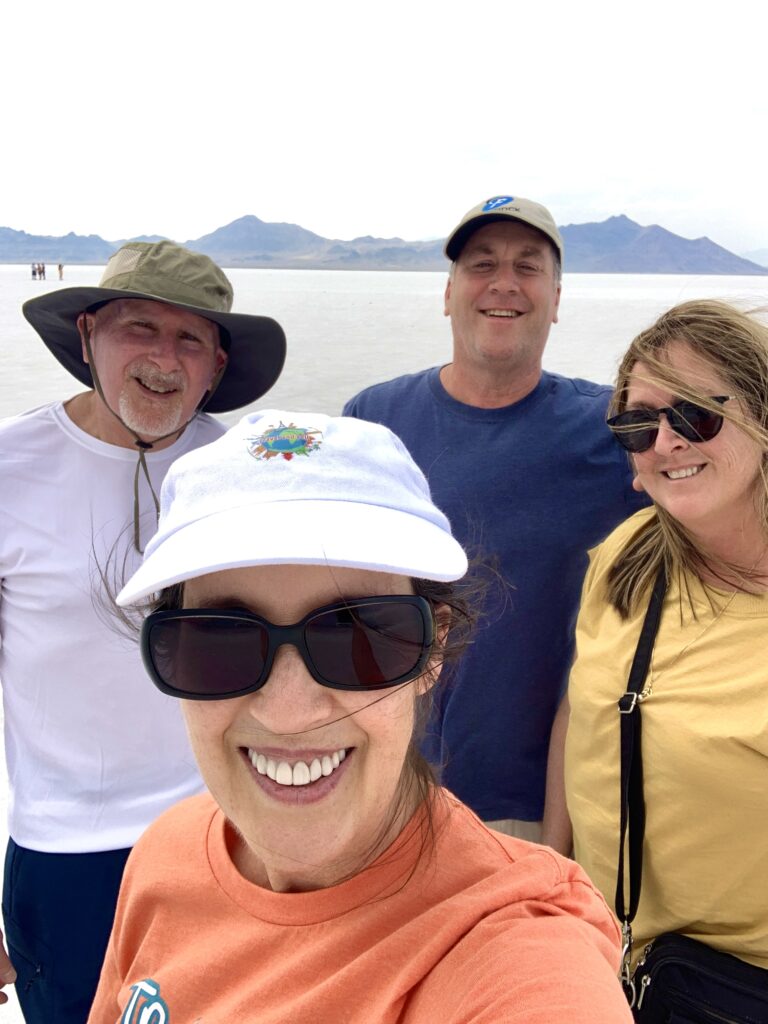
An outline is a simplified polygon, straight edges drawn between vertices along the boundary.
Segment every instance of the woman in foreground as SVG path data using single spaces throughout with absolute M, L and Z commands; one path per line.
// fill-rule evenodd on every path
M 551 851 L 491 832 L 465 807 L 435 784 L 415 745 L 427 697 L 453 644 L 449 629 L 463 613 L 449 583 L 465 574 L 466 559 L 406 450 L 386 428 L 351 419 L 270 412 L 248 416 L 222 439 L 176 462 L 164 483 L 160 526 L 141 567 L 118 597 L 123 607 L 154 597 L 154 609 L 141 630 L 144 659 L 157 686 L 181 700 L 191 742 L 210 794 L 181 803 L 148 830 L 130 858 L 90 1024 L 287 1022 L 291 1024 L 505 1022 L 616 1022 L 630 1019 L 617 979 L 619 933 L 616 923 L 580 868 Z
M 630 454 L 636 473 L 635 486 L 652 497 L 653 506 L 634 515 L 593 552 L 577 627 L 577 654 L 565 703 L 553 733 L 544 839 L 563 851 L 570 850 L 572 821 L 575 857 L 612 904 L 617 887 L 620 815 L 620 700 L 628 687 L 630 668 L 659 569 L 666 570 L 666 591 L 659 589 L 660 624 L 642 678 L 637 713 L 642 724 L 641 756 L 646 819 L 639 901 L 634 924 L 634 962 L 643 957 L 636 993 L 639 1020 L 768 1020 L 768 885 L 766 881 L 768 834 L 768 471 L 768 328 L 759 320 L 718 301 L 696 301 L 673 308 L 634 340 L 621 364 L 609 426 Z M 712 1016 L 686 1016 L 705 990 L 703 976 L 673 983 L 672 1009 L 650 1010 L 667 984 L 657 972 L 643 978 L 652 962 L 646 945 L 666 932 L 681 935 L 739 959 L 723 967 L 739 976 L 737 988 L 758 993 L 740 1016 L 741 995 L 718 987 L 705 997 Z M 565 794 L 570 821 L 558 796 L 557 749 L 566 729 Z M 679 944 L 667 938 L 653 953 L 655 961 Z M 683 959 L 703 952 L 687 945 Z M 622 710 L 629 714 L 633 699 L 626 698 Z

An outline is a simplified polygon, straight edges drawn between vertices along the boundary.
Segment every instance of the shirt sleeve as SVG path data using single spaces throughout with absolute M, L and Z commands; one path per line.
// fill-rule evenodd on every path
M 359 403 L 360 395 L 356 395 L 344 404 L 341 415 L 346 417 L 361 418 L 359 412 Z
M 632 1016 L 617 976 L 620 956 L 619 927 L 604 901 L 585 878 L 570 878 L 555 886 L 551 893 L 501 910 L 482 920 L 436 967 L 416 1000 L 420 1003 L 408 1020 L 449 1024 L 606 1024 L 631 1024 Z

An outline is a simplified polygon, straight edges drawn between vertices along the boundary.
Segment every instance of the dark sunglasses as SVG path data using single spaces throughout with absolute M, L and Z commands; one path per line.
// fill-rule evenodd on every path
M 653 410 L 639 408 L 626 411 L 608 419 L 607 424 L 614 433 L 618 442 L 630 453 L 640 453 L 649 449 L 657 441 L 659 417 L 664 413 L 671 429 L 686 440 L 693 442 L 704 442 L 712 440 L 719 432 L 723 424 L 723 416 L 689 401 L 682 400 L 671 405 Z M 722 405 L 735 396 L 712 396 L 712 400 Z
M 318 608 L 293 625 L 276 625 L 248 611 L 237 609 L 184 609 L 155 612 L 147 617 L 141 630 L 141 650 L 144 663 L 155 685 L 165 694 L 191 700 L 216 700 L 237 697 L 257 691 L 267 682 L 278 647 L 288 643 L 298 650 L 310 675 L 321 685 L 340 690 L 375 690 L 400 685 L 422 674 L 430 658 L 435 632 L 433 612 L 428 600 L 414 595 L 397 595 L 344 601 Z

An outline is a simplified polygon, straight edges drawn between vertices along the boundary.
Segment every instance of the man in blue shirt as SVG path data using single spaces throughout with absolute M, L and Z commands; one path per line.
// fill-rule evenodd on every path
M 443 766 L 443 782 L 495 828 L 530 839 L 540 839 L 549 735 L 554 714 L 565 686 L 573 652 L 573 629 L 588 550 L 645 501 L 632 491 L 629 463 L 604 423 L 611 388 L 542 371 L 542 359 L 551 324 L 556 322 L 561 291 L 562 239 L 548 209 L 523 197 L 497 196 L 468 211 L 444 245 L 451 264 L 445 295 L 445 315 L 451 318 L 454 354 L 451 363 L 369 387 L 346 404 L 344 414 L 384 423 L 400 435 L 429 480 L 434 500 L 448 514 L 456 537 L 482 558 L 494 560 L 504 585 L 490 590 L 480 628 L 433 714 L 425 744 L 427 757 Z

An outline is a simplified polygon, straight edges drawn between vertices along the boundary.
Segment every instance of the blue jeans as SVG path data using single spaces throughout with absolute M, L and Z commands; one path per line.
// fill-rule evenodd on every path
M 24 849 L 10 839 L 6 853 L 2 905 L 9 955 L 17 972 L 16 993 L 27 1024 L 85 1024 L 95 992 L 112 924 L 117 897 L 128 850 L 80 854 L 51 854 Z

